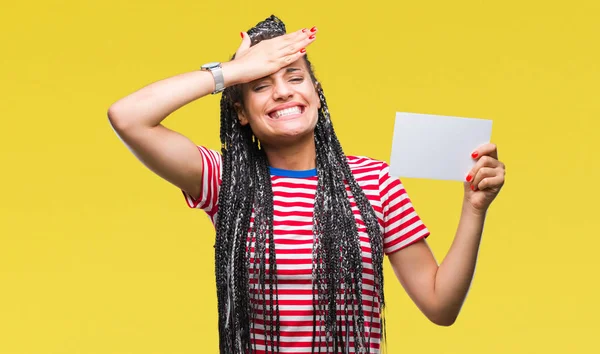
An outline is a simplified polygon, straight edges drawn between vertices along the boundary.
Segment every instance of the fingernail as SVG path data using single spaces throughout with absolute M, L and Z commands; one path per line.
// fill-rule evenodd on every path
M 473 152 L 471 156 L 473 157 L 471 158 L 476 158 L 478 156 L 478 152 L 476 151 L 474 152 Z
M 301 30 L 303 31 L 302 32 L 304 33 L 308 30 L 305 28 Z
M 312 40 L 313 39 L 315 39 L 315 35 L 312 35 L 308 38 Z
M 475 186 L 473 185 L 471 185 L 471 190 L 475 191 L 473 190 L 475 190 Z
M 466 181 L 469 182 L 472 180 L 472 176 L 470 175 L 469 174 L 466 178 Z
M 305 47 L 304 49 L 303 47 L 300 51 L 301 53 L 305 53 L 306 51 Z
M 240 35 L 243 40 L 244 37 L 243 32 L 240 32 Z
M 316 26 L 315 26 L 313 27 L 312 27 L 310 31 L 313 32 L 317 31 L 316 30 Z

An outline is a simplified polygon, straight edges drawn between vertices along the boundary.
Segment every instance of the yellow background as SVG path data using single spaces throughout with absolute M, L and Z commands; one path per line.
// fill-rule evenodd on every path
M 273 13 L 281 17 L 291 30 L 317 25 L 321 32 L 309 51 L 327 96 L 336 128 L 347 153 L 389 160 L 394 112 L 401 111 L 494 119 L 493 138 L 507 167 L 507 183 L 489 213 L 474 283 L 456 325 L 446 328 L 434 326 L 414 307 L 386 265 L 388 310 L 388 348 L 390 353 L 598 353 L 599 247 L 597 122 L 600 117 L 600 55 L 598 49 L 600 6 L 598 1 L 453 1 L 321 2 L 206 1 L 3 1 L 0 12 L 0 105 L 2 120 L 0 131 L 0 354 L 184 354 L 217 352 L 216 301 L 213 271 L 213 228 L 202 211 L 188 209 L 180 191 L 151 173 L 124 147 L 109 127 L 106 112 L 112 102 L 154 81 L 198 68 L 204 62 L 227 59 L 239 46 L 239 33 Z M 407 179 L 403 181 L 419 213 L 433 233 L 428 242 L 441 262 L 454 236 L 461 205 L 462 186 L 456 182 Z M 175 112 L 164 124 L 209 147 L 218 148 L 218 97 L 208 97 Z

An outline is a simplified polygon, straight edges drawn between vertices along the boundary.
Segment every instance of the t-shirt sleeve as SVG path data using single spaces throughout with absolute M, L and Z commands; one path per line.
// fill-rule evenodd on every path
M 384 252 L 388 255 L 404 248 L 416 242 L 429 236 L 430 233 L 415 210 L 408 195 L 401 182 L 398 178 L 394 178 L 389 175 L 389 164 L 382 162 L 379 179 L 379 189 L 382 206 L 384 235 Z
M 201 209 L 205 211 L 212 219 L 217 211 L 218 195 L 221 183 L 221 174 L 222 158 L 220 153 L 202 146 L 197 146 L 202 159 L 202 175 L 199 181 L 201 194 L 196 200 L 186 192 L 182 190 L 184 196 L 188 206 L 191 208 Z

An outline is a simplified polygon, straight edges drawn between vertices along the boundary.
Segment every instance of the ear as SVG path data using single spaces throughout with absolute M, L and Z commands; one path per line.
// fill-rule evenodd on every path
M 248 120 L 246 113 L 242 105 L 238 102 L 237 101 L 234 105 L 236 112 L 238 116 L 238 120 L 239 120 L 241 125 L 243 126 L 247 125 L 249 121 Z

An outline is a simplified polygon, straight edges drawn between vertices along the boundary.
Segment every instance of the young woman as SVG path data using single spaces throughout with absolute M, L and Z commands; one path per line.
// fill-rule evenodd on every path
M 272 353 L 287 352 L 379 353 L 384 331 L 381 314 L 385 304 L 383 290 L 383 257 L 387 255 L 398 279 L 416 304 L 431 321 L 439 325 L 451 325 L 457 317 L 473 277 L 486 211 L 504 183 L 504 165 L 498 161 L 496 148 L 492 143 L 481 146 L 471 155 L 477 162 L 467 178 L 461 217 L 454 241 L 448 254 L 439 266 L 424 239 L 430 234 L 415 211 L 400 181 L 389 176 L 387 163 L 368 158 L 345 155 L 334 132 L 322 87 L 315 77 L 305 49 L 316 40 L 317 27 L 286 34 L 285 24 L 273 15 L 242 34 L 242 43 L 231 62 L 207 64 L 200 70 L 179 75 L 151 84 L 114 103 L 108 110 L 110 123 L 125 144 L 148 168 L 182 190 L 189 206 L 205 210 L 216 227 L 215 259 L 221 353 Z M 221 91 L 221 152 L 198 146 L 182 135 L 160 124 L 170 113 L 196 99 Z

